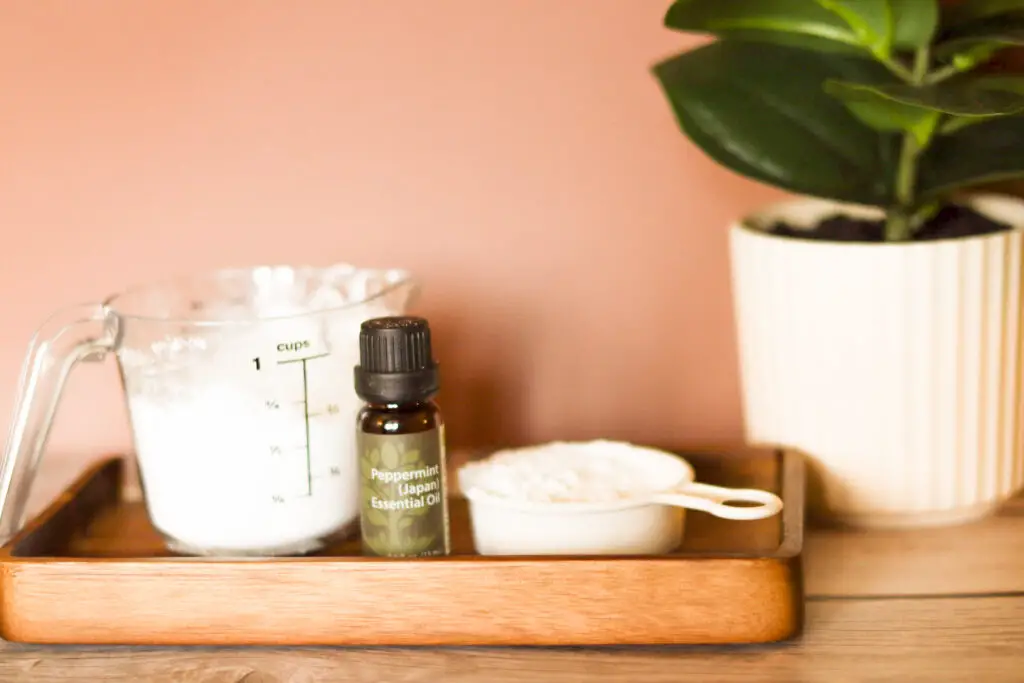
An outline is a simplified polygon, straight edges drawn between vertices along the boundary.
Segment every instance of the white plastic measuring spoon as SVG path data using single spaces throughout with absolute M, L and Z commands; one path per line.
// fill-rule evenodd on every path
M 740 489 L 728 488 L 690 481 L 683 481 L 673 489 L 655 493 L 646 497 L 650 502 L 703 511 L 720 518 L 735 520 L 754 520 L 770 517 L 780 512 L 783 507 L 783 502 L 778 496 L 767 491 L 756 489 Z M 754 503 L 755 505 L 738 506 L 724 504 L 728 502 Z
M 460 490 L 468 498 L 475 550 L 482 555 L 656 555 L 672 552 L 680 546 L 687 525 L 683 508 L 700 511 L 729 520 L 745 521 L 769 518 L 783 510 L 783 500 L 771 491 L 749 488 L 729 488 L 696 482 L 695 471 L 685 458 L 670 452 L 620 442 L 598 441 L 582 442 L 555 442 L 497 452 L 484 459 L 464 465 L 458 472 Z

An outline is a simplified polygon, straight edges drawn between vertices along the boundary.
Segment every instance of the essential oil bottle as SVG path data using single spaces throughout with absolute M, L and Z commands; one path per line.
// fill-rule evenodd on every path
M 439 389 L 439 369 L 432 355 L 430 327 L 425 319 L 411 315 L 370 319 L 362 324 L 360 332 L 360 362 L 354 373 L 356 393 L 365 403 L 357 418 L 357 449 L 360 472 L 362 554 L 383 557 L 421 557 L 447 555 L 450 551 L 444 428 L 441 414 L 433 399 Z

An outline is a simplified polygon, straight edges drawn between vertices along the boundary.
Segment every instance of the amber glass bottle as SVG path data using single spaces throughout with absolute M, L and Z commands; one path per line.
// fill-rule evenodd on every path
M 357 449 L 360 471 L 362 553 L 368 555 L 390 557 L 446 556 L 450 551 L 444 428 L 442 416 L 433 399 L 439 389 L 439 370 L 432 356 L 430 330 L 426 319 L 410 316 L 397 316 L 368 320 L 362 324 L 360 332 L 360 363 L 355 369 L 355 390 L 365 404 L 357 418 Z

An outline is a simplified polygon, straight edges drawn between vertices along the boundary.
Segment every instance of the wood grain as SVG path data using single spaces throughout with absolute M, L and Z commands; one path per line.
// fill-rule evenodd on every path
M 788 506 L 782 516 L 756 522 L 733 522 L 698 513 L 689 514 L 685 541 L 679 553 L 654 557 L 481 557 L 474 554 L 465 505 L 452 505 L 453 557 L 408 561 L 361 557 L 357 542 L 338 543 L 320 556 L 251 561 L 215 561 L 170 556 L 139 503 L 121 501 L 117 460 L 89 472 L 0 552 L 0 631 L 7 639 L 39 643 L 267 645 L 574 645 L 767 642 L 791 637 L 800 631 L 803 610 L 801 576 L 803 465 L 799 458 L 759 449 L 726 460 L 717 453 L 687 453 L 701 480 L 728 486 L 765 488 L 780 493 Z
M 1009 502 L 996 516 L 967 525 L 940 529 L 905 531 L 858 531 L 809 528 L 805 538 L 804 571 L 806 594 L 811 597 L 965 594 L 979 594 L 1024 591 L 1024 496 L 1018 496 Z M 37 515 L 88 466 L 99 461 L 58 456 L 46 459 L 30 500 L 31 515 Z
M 1024 592 L 1024 498 L 1018 497 L 1008 503 L 993 517 L 962 526 L 908 531 L 846 531 L 810 529 L 805 542 L 805 572 L 807 594 L 813 596 L 858 596 L 976 594 L 1016 592 Z
M 615 683 L 676 683 L 713 681 L 717 683 L 891 681 L 903 683 L 1020 683 L 1024 674 L 1024 597 L 1005 598 L 838 600 L 811 602 L 808 606 L 808 628 L 800 641 L 764 646 L 583 649 L 539 649 L 535 648 L 467 649 L 109 648 L 44 647 L 0 644 L 0 679 L 8 683 L 67 683 L 80 680 L 147 681 L 161 683 L 272 683 L 325 681 L 380 682 L 457 681 L 461 683 L 510 683 L 514 681 L 543 681 L 547 683 L 577 683 L 582 680 Z

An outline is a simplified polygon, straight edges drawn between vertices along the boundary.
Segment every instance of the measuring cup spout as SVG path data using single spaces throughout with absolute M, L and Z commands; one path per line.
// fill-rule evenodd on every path
M 6 543 L 21 529 L 29 492 L 43 453 L 66 379 L 72 368 L 81 360 L 101 360 L 116 346 L 119 327 L 117 317 L 103 305 L 81 305 L 59 311 L 41 326 L 30 343 L 22 369 L 13 417 L 3 458 L 0 464 L 0 544 Z
M 693 482 L 689 482 L 673 490 L 656 494 L 652 498 L 653 502 L 707 512 L 717 517 L 734 520 L 753 520 L 767 518 L 777 514 L 783 509 L 783 501 L 777 496 L 767 491 L 756 489 L 734 489 Z M 752 506 L 736 506 L 724 504 L 731 501 L 757 504 Z

